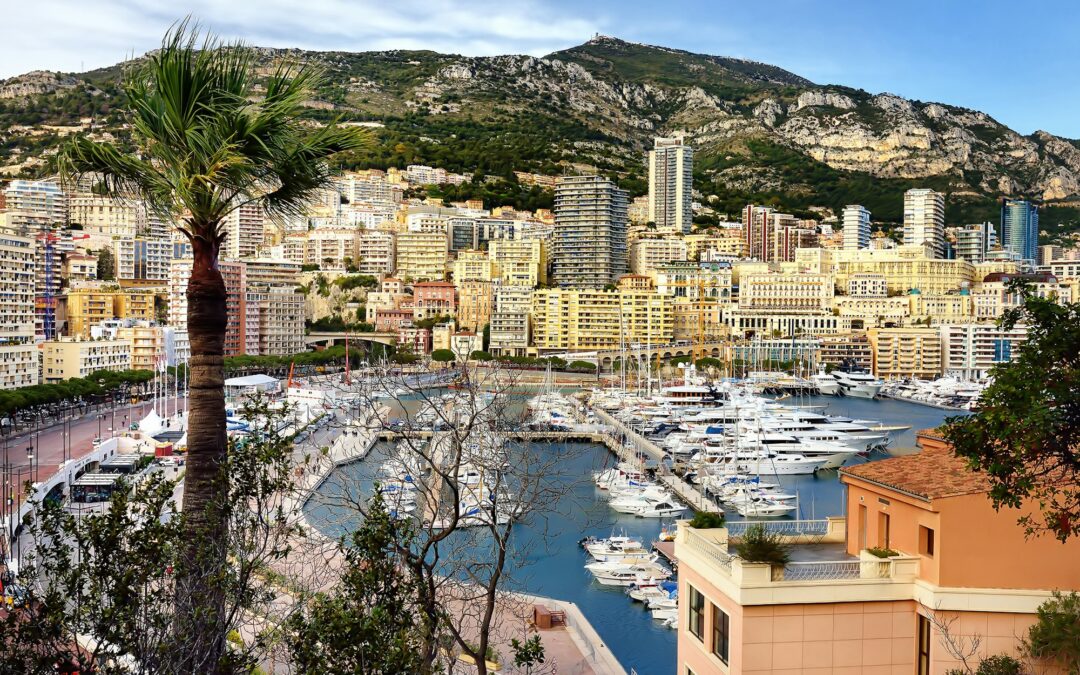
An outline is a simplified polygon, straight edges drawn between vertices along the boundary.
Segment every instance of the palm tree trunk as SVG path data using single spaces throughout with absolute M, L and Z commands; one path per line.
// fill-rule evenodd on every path
M 223 384 L 223 347 L 227 320 L 225 283 L 218 267 L 218 243 L 214 237 L 214 226 L 193 230 L 192 242 L 194 261 L 187 291 L 190 350 L 190 373 L 187 469 L 184 484 L 183 513 L 186 538 L 181 567 L 178 571 L 176 625 L 179 647 L 176 651 L 177 672 L 208 673 L 216 671 L 224 651 L 226 635 L 225 618 L 224 572 L 226 560 L 228 478 L 226 468 L 227 441 Z

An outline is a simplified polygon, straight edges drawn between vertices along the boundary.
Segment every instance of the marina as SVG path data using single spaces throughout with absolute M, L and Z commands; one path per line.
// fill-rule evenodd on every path
M 760 514 L 742 515 L 733 505 L 718 502 L 716 494 L 680 477 L 676 470 L 686 472 L 662 448 L 607 411 L 584 404 L 584 390 L 570 390 L 548 397 L 547 420 L 562 423 L 562 429 L 516 429 L 511 435 L 515 448 L 527 443 L 530 453 L 562 452 L 564 466 L 558 477 L 567 493 L 552 510 L 535 514 L 513 525 L 512 545 L 520 552 L 524 566 L 514 574 L 508 589 L 572 602 L 627 671 L 668 675 L 675 673 L 675 618 L 659 594 L 669 591 L 644 591 L 675 576 L 674 544 L 658 542 L 666 555 L 654 560 L 651 552 L 664 530 L 671 530 L 675 517 L 690 517 L 695 509 L 724 513 L 729 522 L 761 519 Z M 798 403 L 801 409 L 853 419 L 879 420 L 882 427 L 894 427 L 888 447 L 851 455 L 851 463 L 908 452 L 914 445 L 914 430 L 939 425 L 949 412 L 890 399 L 802 395 L 785 399 L 780 403 Z M 385 432 L 366 458 L 340 467 L 316 488 L 304 511 L 310 523 L 329 537 L 338 537 L 356 526 L 355 515 L 342 505 L 372 490 L 374 480 L 401 432 Z M 792 508 L 778 520 L 817 520 L 841 514 L 843 494 L 835 469 L 821 469 L 803 474 L 761 476 L 761 482 L 773 484 L 778 494 L 793 495 Z M 613 509 L 614 497 L 595 483 L 600 474 L 619 470 L 621 464 L 641 471 L 640 478 L 669 493 L 683 512 L 644 518 L 628 506 Z M 643 568 L 625 571 L 585 565 L 612 562 L 596 559 L 579 544 L 585 538 L 605 539 L 613 536 L 634 539 L 644 550 L 633 563 Z M 655 595 L 654 608 L 629 596 L 629 592 Z M 424 403 L 406 399 L 399 404 L 412 416 Z M 465 530 L 463 547 L 477 545 Z M 409 430 L 430 442 L 431 432 Z

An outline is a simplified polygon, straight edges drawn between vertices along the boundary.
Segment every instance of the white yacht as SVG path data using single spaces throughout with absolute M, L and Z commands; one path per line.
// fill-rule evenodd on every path
M 869 373 L 850 366 L 847 370 L 843 369 L 834 370 L 832 374 L 839 384 L 841 394 L 848 396 L 875 399 L 884 383 Z
M 833 374 L 821 370 L 810 377 L 810 382 L 817 390 L 819 394 L 835 396 L 840 394 L 841 387 L 839 382 Z

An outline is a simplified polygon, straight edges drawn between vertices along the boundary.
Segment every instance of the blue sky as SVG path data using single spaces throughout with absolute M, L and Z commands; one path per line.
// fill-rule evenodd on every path
M 580 43 L 599 32 L 630 40 L 706 53 L 752 59 L 778 65 L 819 83 L 833 83 L 976 108 L 1025 134 L 1038 129 L 1080 139 L 1080 38 L 1080 4 L 1066 0 L 1017 2 L 983 1 L 830 2 L 826 0 L 655 0 L 648 2 L 538 0 L 189 0 L 9 0 L 0 27 L 0 78 L 35 69 L 74 71 L 107 65 L 155 47 L 168 24 L 189 11 L 223 37 L 242 38 L 257 45 L 357 51 L 396 48 L 423 48 L 473 55 L 520 53 L 541 55 Z

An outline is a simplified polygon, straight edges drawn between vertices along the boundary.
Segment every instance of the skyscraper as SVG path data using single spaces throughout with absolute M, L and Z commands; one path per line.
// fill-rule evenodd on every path
M 1034 263 L 1037 257 L 1038 235 L 1038 212 L 1036 206 L 1025 200 L 1003 199 L 1001 209 L 1001 226 L 1002 244 L 1005 249 L 1013 253 L 1017 258 Z
M 649 171 L 648 220 L 654 223 L 659 231 L 669 233 L 689 233 L 692 226 L 692 168 L 693 148 L 683 144 L 682 138 L 655 138 L 654 149 L 648 152 Z
M 752 258 L 763 261 L 768 260 L 772 254 L 773 248 L 772 225 L 773 208 L 753 205 L 747 205 L 744 209 L 742 221 L 747 255 Z
M 904 196 L 904 209 L 903 232 L 905 245 L 925 245 L 933 258 L 943 258 L 945 251 L 944 226 L 944 198 L 942 194 L 929 189 L 909 189 Z
M 574 176 L 558 178 L 555 191 L 555 223 L 553 249 L 553 270 L 556 284 L 565 288 L 598 288 L 613 283 L 628 270 L 627 237 L 628 211 L 628 195 L 611 181 L 598 176 Z
M 868 248 L 870 240 L 870 211 L 861 205 L 849 205 L 844 208 L 842 217 L 843 233 L 843 250 L 855 250 Z
M 985 261 L 987 254 L 997 243 L 996 231 L 993 224 L 989 222 L 965 225 L 955 230 L 956 241 L 955 248 L 956 257 L 975 264 Z

